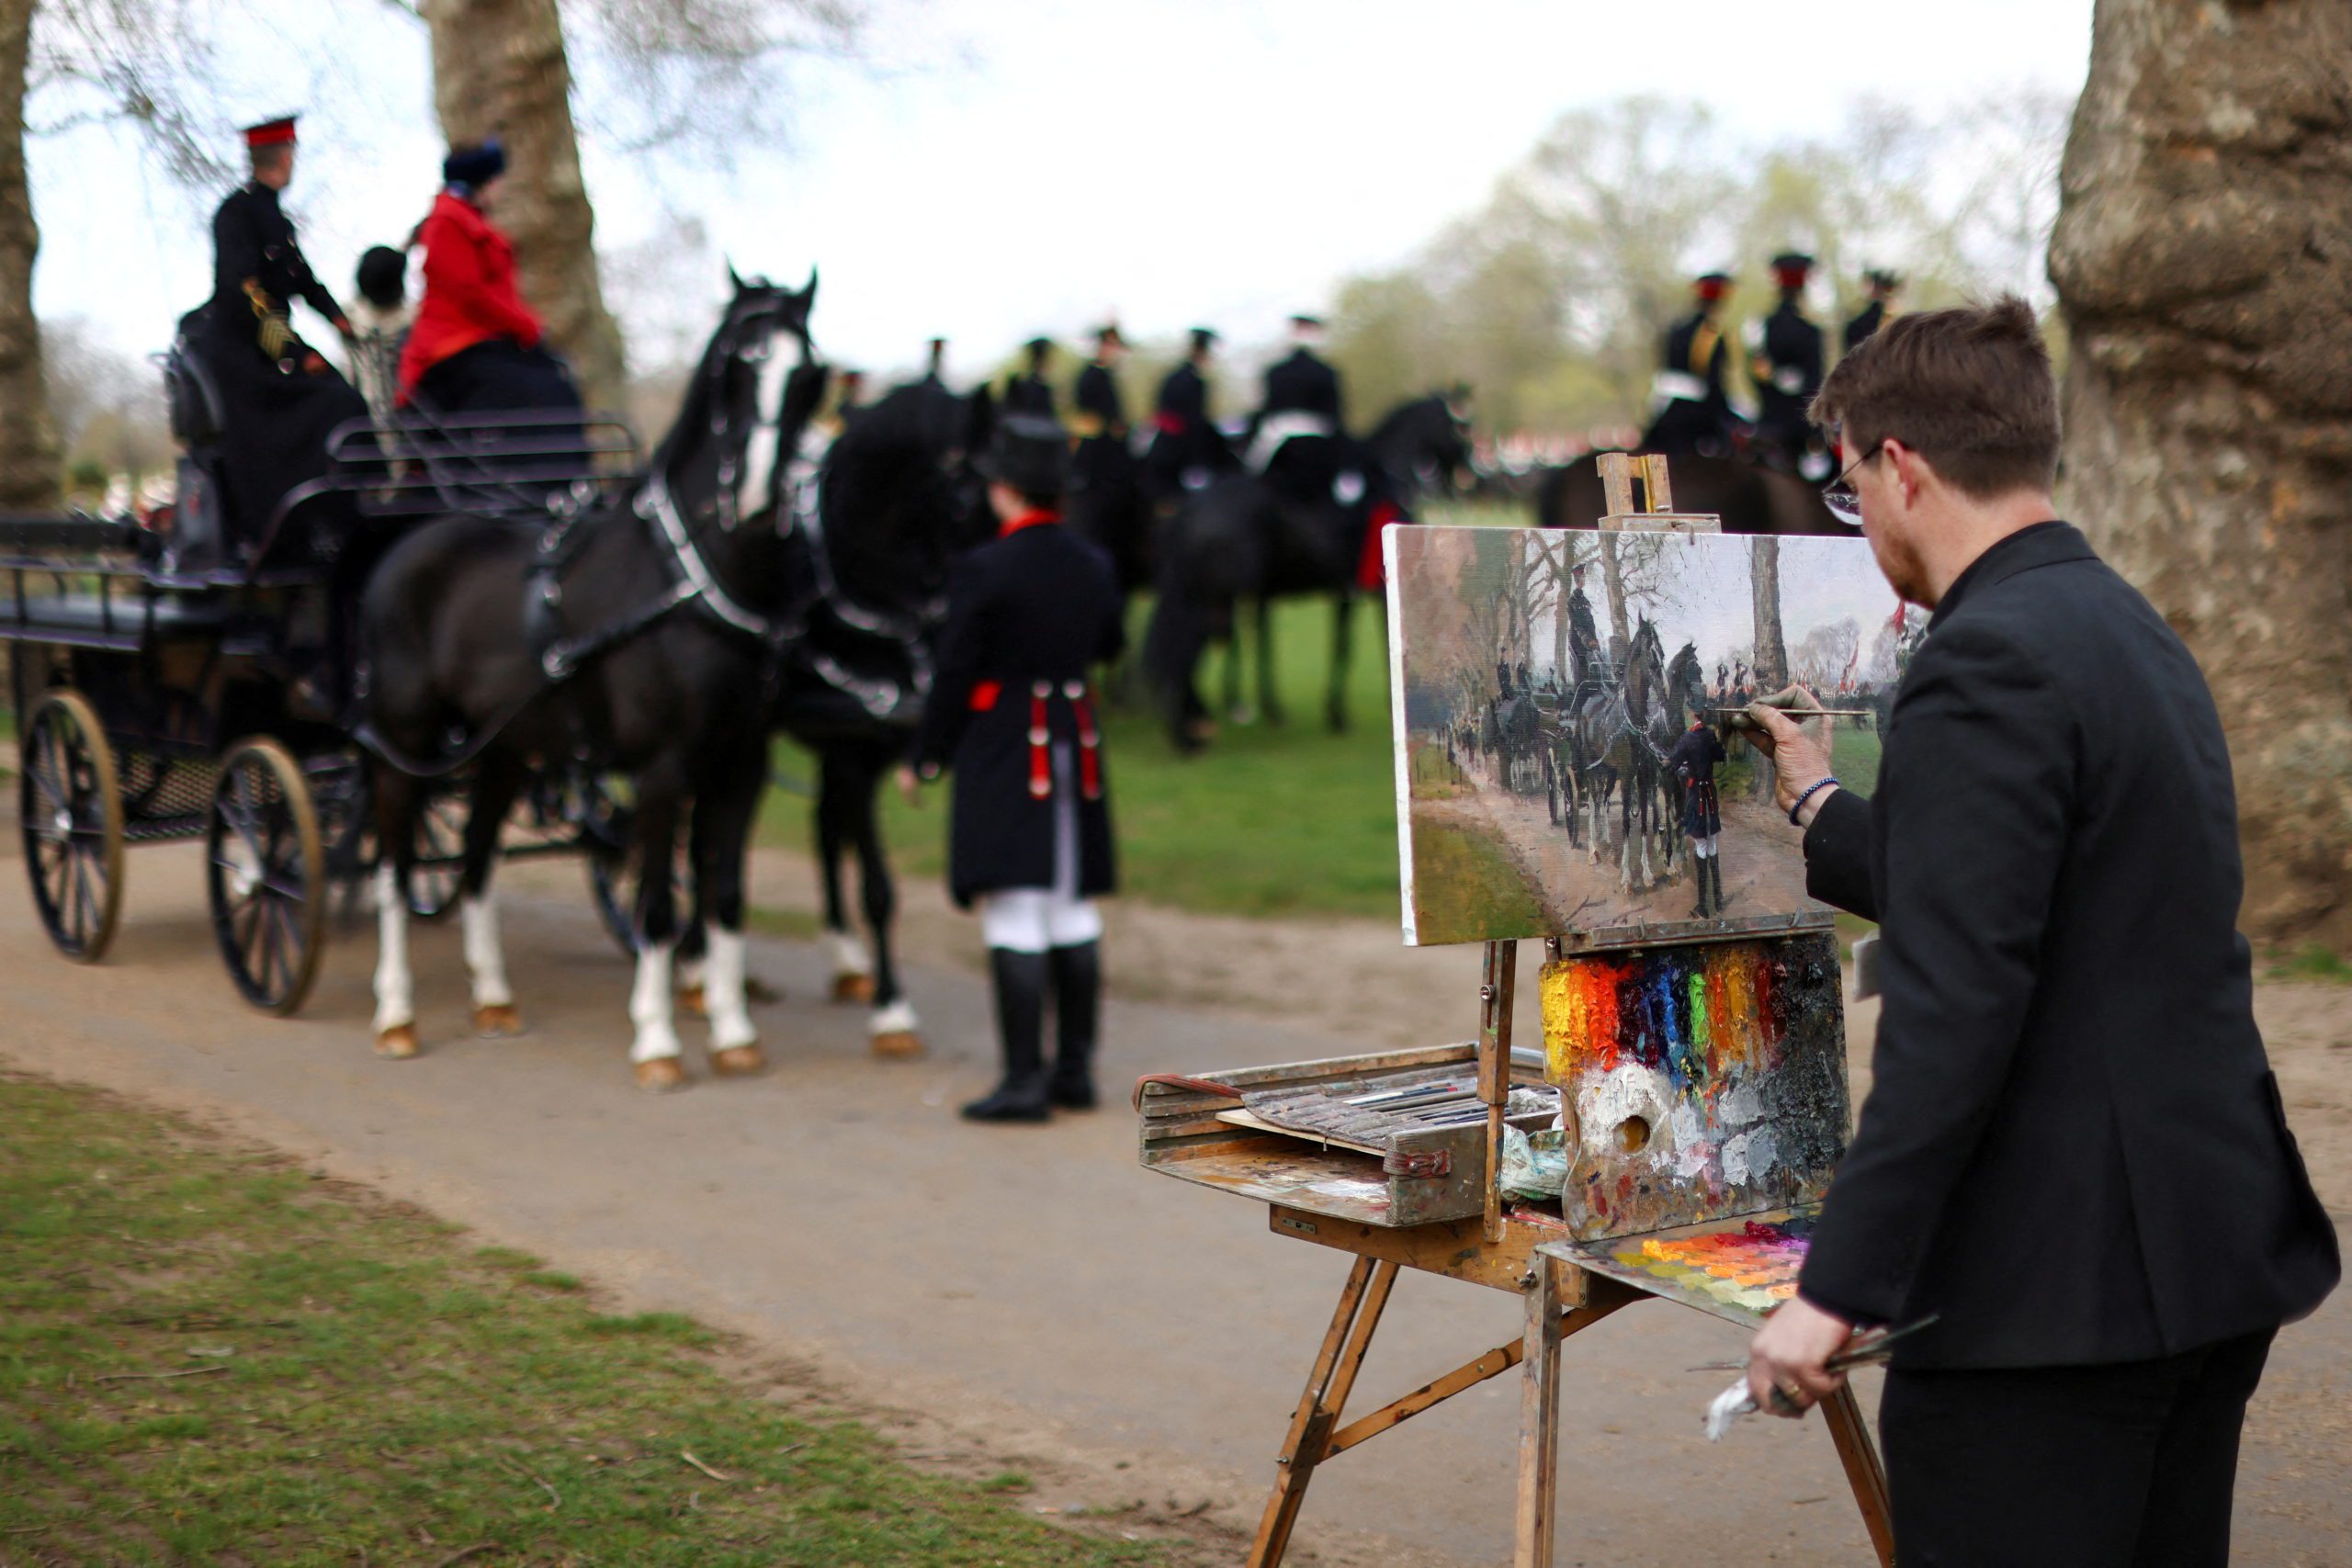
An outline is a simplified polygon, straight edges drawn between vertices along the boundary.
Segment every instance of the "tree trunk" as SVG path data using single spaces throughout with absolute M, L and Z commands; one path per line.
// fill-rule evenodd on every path
M 497 194 L 494 220 L 514 243 L 519 288 L 545 322 L 549 345 L 569 358 L 590 409 L 619 409 L 625 377 L 621 336 L 604 302 L 594 245 L 594 214 L 585 191 L 569 96 L 571 83 L 558 0 L 426 0 L 422 9 L 430 28 L 436 108 L 444 133 L 454 145 L 498 134 L 505 143 L 509 170 Z
M 2248 889 L 2241 920 L 2257 936 L 2352 942 L 2352 8 L 2340 0 L 2098 0 L 2090 69 L 2062 164 L 2062 207 L 2050 257 L 2071 344 L 2065 393 L 2067 507 L 2106 558 L 2146 593 L 2196 654 L 2216 695 L 2236 771 Z
M 40 330 L 32 304 L 32 280 L 40 237 L 30 198 L 24 150 L 24 105 L 35 0 L 0 0 L 0 509 L 36 510 L 55 505 L 59 498 L 59 456 L 48 412 Z
M 1789 671 L 1782 624 L 1779 571 L 1779 538 L 1759 535 L 1751 540 L 1752 571 L 1752 602 L 1755 627 L 1752 670 L 1758 689 L 1769 694 L 1788 684 Z

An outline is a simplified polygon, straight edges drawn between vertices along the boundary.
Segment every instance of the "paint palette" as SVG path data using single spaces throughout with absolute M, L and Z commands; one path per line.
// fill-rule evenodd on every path
M 1811 1235 L 1812 1215 L 1806 1211 L 1727 1224 L 1690 1227 L 1560 1249 L 1558 1256 L 1644 1291 L 1738 1323 L 1752 1324 L 1793 1294 Z
M 1589 1242 L 1795 1208 L 1818 1201 L 1844 1148 L 1849 1111 L 1840 976 L 1833 936 L 1811 934 L 1770 940 L 1708 943 L 1563 959 L 1545 965 L 1540 982 L 1549 1077 L 1561 1087 L 1575 1151 L 1563 1196 L 1563 1216 L 1572 1235 Z

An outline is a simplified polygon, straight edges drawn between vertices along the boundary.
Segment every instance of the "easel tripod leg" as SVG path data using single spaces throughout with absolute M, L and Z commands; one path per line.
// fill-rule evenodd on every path
M 1534 1265 L 1535 1278 L 1526 1292 L 1526 1323 L 1522 1368 L 1522 1402 L 1519 1462 L 1517 1523 L 1514 1562 L 1517 1568 L 1549 1568 L 1553 1562 L 1556 1504 L 1559 1347 L 1563 1336 L 1557 1265 L 1540 1258 Z
M 1247 1560 L 1248 1568 L 1279 1568 L 1316 1467 L 1325 1456 L 1331 1432 L 1362 1364 L 1398 1272 L 1398 1265 L 1360 1257 L 1351 1268 L 1278 1459 L 1278 1476 Z
M 1852 1490 L 1881 1568 L 1892 1568 L 1895 1562 L 1890 1496 L 1884 1470 L 1850 1384 L 1847 1384 L 1821 1404 L 1821 1410 Z

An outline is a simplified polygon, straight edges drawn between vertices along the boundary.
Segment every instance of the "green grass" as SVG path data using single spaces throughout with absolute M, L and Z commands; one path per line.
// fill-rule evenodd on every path
M 2315 943 L 2306 945 L 2292 954 L 2275 955 L 2266 972 L 2266 978 L 2352 985 L 2352 961 L 2330 948 Z
M 1543 930 L 1544 917 L 1538 894 L 1508 854 L 1484 836 L 1425 817 L 1417 824 L 1414 836 L 1416 914 L 1419 930 L 1439 940 L 1461 931 Z
M 0 1562 L 126 1564 L 439 1564 L 475 1546 L 474 1564 L 724 1565 L 1109 1564 L 1166 1561 L 1161 1550 L 1049 1529 L 1001 1496 L 1028 1486 L 944 1479 L 895 1461 L 885 1440 L 839 1415 L 799 1417 L 720 1375 L 707 1351 L 718 1337 L 673 1313 L 602 1315 L 526 1253 L 467 1247 L 430 1217 L 370 1202 L 106 1096 L 0 1076 Z

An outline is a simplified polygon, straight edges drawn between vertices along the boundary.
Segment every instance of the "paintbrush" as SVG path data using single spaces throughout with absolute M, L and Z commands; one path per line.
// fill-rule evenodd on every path
M 1891 1357 L 1891 1345 L 1936 1323 L 1939 1314 L 1930 1314 L 1901 1327 L 1882 1327 L 1856 1332 L 1842 1348 L 1824 1362 L 1826 1371 L 1844 1371 L 1860 1366 L 1882 1364 Z M 1719 1441 L 1736 1419 L 1760 1410 L 1744 1377 L 1712 1401 L 1702 1420 L 1709 1441 Z M 1781 1388 L 1770 1389 L 1771 1410 L 1774 1415 L 1797 1415 L 1798 1409 Z M 1702 1364 L 1691 1371 L 1746 1370 L 1747 1363 L 1724 1361 Z

